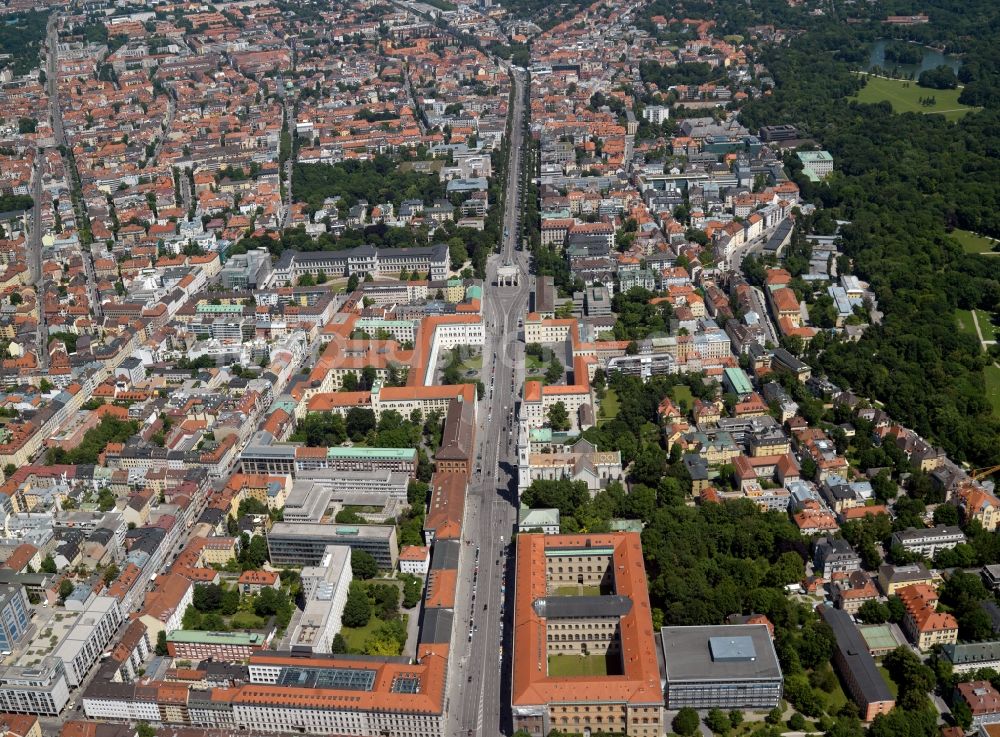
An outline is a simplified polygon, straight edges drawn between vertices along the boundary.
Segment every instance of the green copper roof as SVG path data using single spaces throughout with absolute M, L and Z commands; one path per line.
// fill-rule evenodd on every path
M 263 645 L 264 635 L 260 633 L 246 632 L 217 632 L 186 630 L 175 630 L 167 634 L 167 642 L 199 644 L 240 645 Z
M 416 454 L 416 450 L 412 448 L 377 448 L 355 447 L 330 447 L 327 451 L 327 458 L 391 458 L 403 460 L 412 460 Z

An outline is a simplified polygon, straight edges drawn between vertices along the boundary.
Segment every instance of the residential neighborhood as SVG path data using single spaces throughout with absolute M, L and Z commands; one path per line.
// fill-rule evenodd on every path
M 531 0 L 256 0 L 210 4 L 9 0 L 0 12 L 0 725 L 17 737 L 209 737 L 290 733 L 365 737 L 982 736 L 1000 735 L 1000 431 L 993 403 L 1000 307 L 989 193 L 946 189 L 986 171 L 997 151 L 960 126 L 995 107 L 983 30 L 939 7 L 810 0 L 765 4 L 601 0 L 544 5 Z M 880 156 L 894 130 L 934 114 L 947 91 L 958 101 L 927 129 L 965 131 L 951 156 L 973 156 L 962 177 L 926 172 L 908 178 Z M 927 90 L 924 114 L 863 97 L 873 78 Z M 872 134 L 863 145 L 843 131 L 868 117 Z M 923 199 L 908 217 L 891 215 L 892 203 Z M 897 148 L 899 161 L 929 160 L 926 150 Z M 933 157 L 947 174 L 953 165 L 940 145 Z M 920 225 L 933 248 L 905 229 Z

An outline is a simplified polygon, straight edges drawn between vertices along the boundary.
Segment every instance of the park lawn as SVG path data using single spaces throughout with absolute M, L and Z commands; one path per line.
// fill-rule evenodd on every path
M 766 726 L 766 722 L 762 721 L 744 721 L 737 727 L 731 730 L 729 734 L 733 737 L 745 737 Z
M 383 621 L 373 615 L 364 627 L 355 628 L 343 626 L 341 632 L 347 643 L 349 650 L 352 652 L 363 653 L 366 640 L 373 635 L 378 627 L 382 624 Z
M 602 594 L 599 586 L 585 585 L 571 585 L 569 586 L 562 586 L 555 589 L 555 596 L 598 596 Z
M 344 278 L 340 278 L 336 279 L 328 279 L 324 284 L 332 293 L 336 294 L 345 293 L 348 279 Z
M 234 630 L 255 629 L 263 628 L 267 624 L 267 620 L 254 614 L 256 613 L 245 611 L 238 611 L 230 617 L 228 623 Z
M 470 356 L 463 360 L 461 365 L 460 370 L 464 372 L 470 370 L 480 371 L 482 369 L 483 361 L 482 354 L 477 354 L 479 355 Z
M 619 409 L 619 404 L 616 392 L 611 389 L 607 389 L 604 398 L 600 404 L 601 416 L 598 421 L 599 424 L 610 421 L 617 416 Z
M 978 336 L 971 311 L 967 310 L 956 309 L 955 313 L 958 322 L 959 332 L 970 335 L 978 340 Z
M 533 355 L 526 354 L 525 361 L 526 367 L 526 371 L 530 372 L 532 369 L 537 370 L 544 371 L 547 365 L 544 361 Z
M 367 513 L 376 513 L 381 512 L 383 508 L 375 505 L 344 505 L 343 510 L 353 512 L 358 514 Z
M 836 714 L 847 702 L 847 696 L 845 694 L 838 678 L 836 681 L 836 688 L 831 693 L 827 693 L 819 689 L 814 689 L 818 695 L 827 705 L 825 711 L 829 714 Z
M 970 254 L 978 254 L 991 252 L 996 242 L 989 238 L 975 234 L 965 230 L 956 229 L 949 235 L 961 245 L 965 253 Z
M 997 339 L 997 330 L 992 323 L 991 319 L 992 317 L 989 312 L 981 310 L 976 310 L 976 317 L 984 340 L 988 341 Z
M 879 671 L 885 680 L 894 698 L 898 695 L 898 685 L 892 679 L 887 669 L 883 666 L 878 666 Z
M 686 385 L 680 384 L 674 386 L 671 391 L 671 397 L 676 404 L 681 405 L 677 408 L 683 411 L 690 410 L 693 406 L 693 396 L 690 388 Z
M 993 408 L 993 414 L 1000 418 L 1000 368 L 995 364 L 991 364 L 984 369 L 984 373 L 985 385 L 987 397 Z
M 919 87 L 915 81 L 888 79 L 879 77 L 869 76 L 866 84 L 853 99 L 863 103 L 875 103 L 889 101 L 895 113 L 914 112 L 924 114 L 940 114 L 949 120 L 957 120 L 967 113 L 976 109 L 957 102 L 962 90 L 958 88 L 951 90 L 938 90 Z M 933 97 L 936 101 L 934 105 L 925 106 L 918 101 L 922 98 Z
M 578 656 L 574 655 L 553 655 L 548 658 L 548 673 L 549 677 L 595 676 L 608 676 L 608 670 L 607 657 L 603 655 Z

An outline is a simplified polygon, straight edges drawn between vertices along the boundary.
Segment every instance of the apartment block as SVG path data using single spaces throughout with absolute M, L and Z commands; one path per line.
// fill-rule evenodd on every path
M 958 622 L 952 614 L 937 611 L 937 592 L 930 586 L 923 584 L 915 584 L 898 589 L 896 593 L 904 605 L 906 612 L 903 622 L 903 628 L 909 638 L 923 651 L 928 651 L 935 645 L 953 644 L 957 642 L 958 634 Z
M 155 639 L 160 631 L 170 632 L 180 628 L 184 613 L 193 600 L 193 585 L 190 580 L 176 573 L 170 573 L 156 579 L 156 587 L 146 598 L 144 607 L 139 613 L 139 618 L 148 627 L 151 639 Z
M 848 542 L 840 538 L 825 537 L 818 539 L 815 545 L 814 562 L 814 568 L 819 575 L 828 580 L 836 574 L 847 574 L 861 569 L 861 559 Z
M 972 715 L 972 727 L 980 727 L 984 725 L 1000 723 L 1000 694 L 987 679 L 960 683 L 956 686 L 956 698 L 959 698 L 967 704 Z
M 878 567 L 878 579 L 879 587 L 885 596 L 890 596 L 897 594 L 899 590 L 905 587 L 917 584 L 923 584 L 929 586 L 933 584 L 933 576 L 923 564 L 916 564 L 900 565 L 884 564 Z
M 40 721 L 37 716 L 31 715 L 21 715 L 6 713 L 0 715 L 0 730 L 8 737 L 43 737 Z
M 52 654 L 64 663 L 66 676 L 70 685 L 76 686 L 83 682 L 90 670 L 98 661 L 124 619 L 116 599 L 108 596 L 99 596 L 94 598 L 87 608 L 83 611 L 64 639 L 56 647 Z
M 958 545 L 966 542 L 966 537 L 958 526 L 939 525 L 928 529 L 921 529 L 909 528 L 905 530 L 895 532 L 892 537 L 892 546 L 899 546 L 908 552 L 915 553 L 933 559 L 939 550 L 952 549 Z
M 69 700 L 69 685 L 64 664 L 60 658 L 46 655 L 39 663 L 29 666 L 9 666 L 0 668 L 0 708 L 3 712 L 35 714 L 54 716 L 59 714 Z
M 304 567 L 301 572 L 301 584 L 305 604 L 303 612 L 291 636 L 290 648 L 293 653 L 307 653 L 324 654 L 330 652 L 334 635 L 341 630 L 343 612 L 347 599 L 349 586 L 352 578 L 351 548 L 340 545 L 329 545 L 325 550 L 320 565 L 313 567 Z
M 137 679 L 144 670 L 147 660 L 153 650 L 149 640 L 146 625 L 136 618 L 125 629 L 121 637 L 114 646 L 111 657 L 108 662 L 116 668 L 113 680 L 125 682 L 131 682 Z
M 982 642 L 946 644 L 941 647 L 941 655 L 951 663 L 953 672 L 958 673 L 965 673 L 985 668 L 1000 669 L 1000 641 L 994 640 Z

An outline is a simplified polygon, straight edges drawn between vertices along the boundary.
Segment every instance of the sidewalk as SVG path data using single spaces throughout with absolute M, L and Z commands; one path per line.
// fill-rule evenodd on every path
M 411 609 L 405 609 L 401 607 L 400 611 L 407 615 L 407 637 L 405 645 L 402 652 L 405 655 L 415 655 L 417 646 L 418 630 L 420 607 L 420 601 L 416 606 Z

